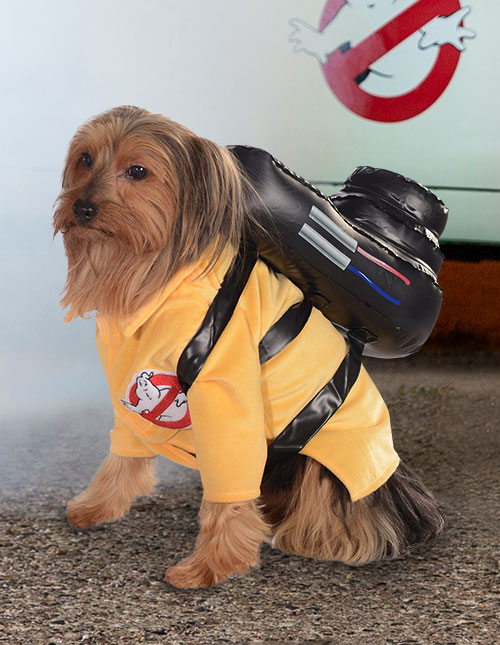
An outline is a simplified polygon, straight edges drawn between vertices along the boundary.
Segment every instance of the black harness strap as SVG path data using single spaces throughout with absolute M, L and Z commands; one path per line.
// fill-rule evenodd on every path
M 365 342 L 353 333 L 349 332 L 350 349 L 332 378 L 275 439 L 268 447 L 268 463 L 275 461 L 290 454 L 298 453 L 306 444 L 324 425 L 333 415 L 343 403 L 358 377 L 361 365 L 361 358 Z
M 219 338 L 230 319 L 257 259 L 256 247 L 252 243 L 242 244 L 238 256 L 232 268 L 226 275 L 219 290 L 199 328 L 182 353 L 177 364 L 177 375 L 182 389 L 186 393 L 200 372 Z M 259 344 L 259 359 L 262 364 L 277 354 L 297 336 L 303 328 L 309 318 L 312 308 L 312 303 L 305 297 L 302 302 L 290 308 L 269 330 Z
M 263 364 L 277 354 L 283 349 L 298 335 L 305 325 L 309 318 L 312 310 L 312 303 L 308 298 L 304 298 L 301 303 L 293 306 L 270 328 L 259 344 L 259 353 L 260 363 Z
M 180 356 L 177 367 L 177 375 L 183 391 L 187 392 L 200 372 L 231 317 L 257 260 L 257 250 L 252 242 L 242 243 L 238 255 L 231 270 L 227 273 L 199 328 Z M 298 453 L 341 406 L 358 377 L 364 345 L 369 341 L 361 331 L 358 335 L 354 332 L 349 332 L 350 349 L 333 377 L 268 447 L 268 463 L 292 453 Z M 309 299 L 305 298 L 301 303 L 290 308 L 268 331 L 259 344 L 259 357 L 262 364 L 277 354 L 293 340 L 301 331 L 310 317 L 312 305 Z
M 238 255 L 231 270 L 227 272 L 217 294 L 211 304 L 199 328 L 182 353 L 177 364 L 177 376 L 182 389 L 186 394 L 203 367 L 207 359 L 230 319 L 257 259 L 257 252 L 255 244 L 242 242 Z

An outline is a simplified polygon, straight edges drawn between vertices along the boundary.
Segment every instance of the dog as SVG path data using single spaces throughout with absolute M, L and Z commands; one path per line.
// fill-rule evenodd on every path
M 54 216 L 54 234 L 62 233 L 68 264 L 67 280 L 60 304 L 69 308 L 66 320 L 96 312 L 99 350 L 109 382 L 116 422 L 111 434 L 111 451 L 87 489 L 68 503 L 67 516 L 71 527 L 86 527 L 123 517 L 135 496 L 149 494 L 155 485 L 155 456 L 161 455 L 200 471 L 205 495 L 199 512 L 200 530 L 193 553 L 166 571 L 166 580 L 178 588 L 209 587 L 258 564 L 260 545 L 265 541 L 286 552 L 353 565 L 400 557 L 411 545 L 434 538 L 443 528 L 443 517 L 431 493 L 394 451 L 387 408 L 363 368 L 342 406 L 301 451 L 273 461 L 266 459 L 266 448 L 338 367 L 346 351 L 346 341 L 315 308 L 301 333 L 280 354 L 261 367 L 256 348 L 263 335 L 289 307 L 298 305 L 303 296 L 291 282 L 258 259 L 231 320 L 185 398 L 175 367 L 183 348 L 198 329 L 227 272 L 233 266 L 241 238 L 259 226 L 248 205 L 252 197 L 252 185 L 230 151 L 166 118 L 136 107 L 122 106 L 95 116 L 78 130 L 70 144 Z

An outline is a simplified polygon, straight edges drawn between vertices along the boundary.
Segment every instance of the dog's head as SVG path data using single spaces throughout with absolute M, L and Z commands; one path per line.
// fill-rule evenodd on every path
M 200 138 L 184 127 L 162 116 L 137 108 L 128 106 L 113 109 L 95 117 L 78 130 L 70 144 L 63 175 L 62 187 L 54 217 L 54 231 L 62 233 L 68 261 L 68 274 L 62 306 L 71 306 L 69 318 L 95 310 L 113 316 L 129 314 L 145 303 L 180 269 L 197 260 L 208 250 L 217 258 L 228 243 L 237 247 L 247 221 L 244 205 L 248 186 L 230 152 L 210 141 Z

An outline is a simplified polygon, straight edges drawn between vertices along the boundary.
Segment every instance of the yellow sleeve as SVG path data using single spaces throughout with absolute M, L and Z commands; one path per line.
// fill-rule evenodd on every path
M 237 307 L 231 320 L 188 393 L 188 399 L 198 464 L 204 489 L 204 498 L 209 501 L 220 502 L 242 501 L 257 498 L 260 494 L 260 485 L 267 456 L 267 445 L 264 424 L 264 413 L 261 388 L 261 370 L 257 345 L 248 324 L 245 313 Z
M 152 457 L 156 454 L 149 449 L 119 417 L 115 412 L 115 424 L 113 428 L 110 432 L 110 437 L 111 441 L 110 452 L 116 455 L 128 457 Z

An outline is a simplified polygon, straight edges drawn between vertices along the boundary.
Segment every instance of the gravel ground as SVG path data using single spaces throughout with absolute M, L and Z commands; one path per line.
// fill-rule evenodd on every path
M 64 503 L 84 487 L 107 451 L 108 410 L 86 410 L 39 421 L 27 419 L 9 431 L 3 427 L 0 460 L 1 577 L 0 582 L 0 642 L 16 644 L 86 643 L 98 645 L 148 643 L 294 643 L 495 644 L 500 643 L 500 564 L 499 443 L 500 393 L 499 355 L 466 352 L 453 355 L 425 354 L 399 361 L 367 361 L 370 371 L 389 404 L 393 420 L 395 444 L 403 458 L 421 475 L 440 501 L 447 519 L 445 533 L 432 544 L 415 548 L 405 559 L 358 568 L 290 556 L 264 546 L 260 568 L 211 589 L 178 591 L 163 581 L 164 569 L 190 552 L 197 534 L 197 509 L 202 495 L 197 473 L 162 462 L 160 469 L 161 483 L 152 497 L 139 499 L 123 521 L 83 531 L 71 529 L 65 522 Z

